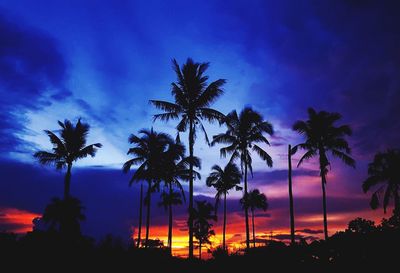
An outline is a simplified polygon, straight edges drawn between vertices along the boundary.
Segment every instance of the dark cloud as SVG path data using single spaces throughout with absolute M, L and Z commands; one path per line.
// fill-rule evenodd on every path
M 296 230 L 296 232 L 304 233 L 309 234 L 322 234 L 323 232 L 323 230 L 319 230 L 307 229 L 303 229 L 299 230 Z
M 19 135 L 25 132 L 25 111 L 39 109 L 44 106 L 49 105 L 50 101 L 43 95 L 48 94 L 55 99 L 63 99 L 71 93 L 63 87 L 66 75 L 66 64 L 56 42 L 49 35 L 38 30 L 25 25 L 19 21 L 5 17 L 3 11 L 0 9 L 0 127 L 1 132 L 0 141 L 0 151 L 4 157 L 4 152 L 14 152 L 25 144 L 20 140 Z
M 263 185 L 274 184 L 279 183 L 288 179 L 288 171 L 286 170 L 274 170 L 270 171 L 264 171 L 266 172 L 256 171 L 254 172 L 252 182 L 251 180 L 252 185 Z M 319 176 L 319 172 L 315 170 L 305 169 L 294 169 L 292 172 L 292 177 L 301 176 L 305 176 L 314 177 Z

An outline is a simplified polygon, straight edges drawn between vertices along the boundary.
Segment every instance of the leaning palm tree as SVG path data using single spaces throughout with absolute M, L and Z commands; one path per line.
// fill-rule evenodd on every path
M 213 137 L 212 145 L 218 143 L 229 145 L 219 150 L 222 157 L 226 157 L 228 153 L 231 155 L 230 162 L 234 162 L 236 159 L 240 159 L 241 169 L 244 170 L 244 197 L 248 192 L 247 178 L 248 172 L 249 169 L 252 175 L 252 161 L 250 149 L 259 155 L 262 160 L 271 168 L 273 164 L 271 156 L 256 143 L 263 143 L 267 145 L 270 145 L 264 133 L 271 135 L 273 134 L 273 126 L 268 122 L 263 120 L 262 116 L 251 108 L 246 106 L 241 112 L 239 116 L 235 110 L 226 116 L 225 121 L 227 127 L 227 131 Z M 245 212 L 246 238 L 246 247 L 250 248 L 250 236 L 249 227 L 248 210 L 246 207 Z
M 257 189 L 253 189 L 255 190 L 250 191 L 247 196 L 245 195 L 240 201 L 241 204 L 244 209 L 248 209 L 250 208 L 252 215 L 252 220 L 253 240 L 253 247 L 257 246 L 256 245 L 255 227 L 254 220 L 254 211 L 257 209 L 261 209 L 265 212 L 267 210 L 269 205 L 267 199 L 267 197 Z
M 223 196 L 224 211 L 223 226 L 223 244 L 222 249 L 226 250 L 225 238 L 226 228 L 226 197 L 228 193 L 231 189 L 235 188 L 236 192 L 243 189 L 239 186 L 242 176 L 240 171 L 237 166 L 233 163 L 228 163 L 223 170 L 219 165 L 215 165 L 212 167 L 212 171 L 206 181 L 207 186 L 215 188 L 217 192 L 215 196 L 215 208 L 217 211 L 221 196 Z
M 140 137 L 132 134 L 129 138 L 129 142 L 135 146 L 128 150 L 128 154 L 135 157 L 125 162 L 123 166 L 123 170 L 126 174 L 134 165 L 140 165 L 136 170 L 129 182 L 130 187 L 135 182 L 147 181 L 148 184 L 146 197 L 147 209 L 146 228 L 145 247 L 148 247 L 149 239 L 150 216 L 151 200 L 151 194 L 154 190 L 154 185 L 160 180 L 161 166 L 160 162 L 163 157 L 163 155 L 170 144 L 173 144 L 173 139 L 168 135 L 163 133 L 159 133 L 153 130 L 143 129 L 139 131 Z M 145 201 L 141 199 L 140 210 L 142 209 L 142 202 Z M 140 243 L 140 236 L 137 241 Z
M 341 160 L 347 165 L 355 168 L 355 160 L 350 156 L 351 150 L 345 138 L 346 136 L 350 136 L 352 132 L 348 125 L 335 126 L 336 122 L 342 117 L 339 113 L 331 113 L 324 111 L 317 112 L 312 108 L 308 108 L 308 120 L 304 121 L 297 121 L 293 126 L 293 130 L 297 132 L 305 137 L 305 142 L 297 145 L 292 148 L 292 154 L 296 153 L 298 149 L 302 149 L 306 151 L 304 155 L 300 159 L 297 166 L 300 166 L 304 161 L 314 157 L 319 157 L 319 167 L 322 185 L 323 203 L 324 231 L 325 239 L 328 239 L 327 210 L 326 212 L 326 178 L 330 164 L 328 157 L 329 152 L 335 157 Z
M 217 217 L 215 213 L 215 209 L 212 204 L 206 201 L 196 201 L 196 208 L 193 209 L 194 233 L 195 236 L 198 241 L 199 245 L 199 259 L 201 259 L 201 249 L 202 245 L 206 244 L 210 244 L 209 238 L 216 233 L 211 229 L 213 225 L 209 221 L 217 221 Z
M 204 75 L 210 63 L 196 63 L 189 57 L 184 65 L 180 67 L 175 59 L 172 61 L 174 70 L 177 76 L 177 81 L 172 84 L 172 95 L 175 101 L 174 103 L 170 102 L 155 100 L 149 102 L 159 109 L 166 112 L 154 116 L 154 120 L 159 119 L 163 121 L 167 121 L 171 119 L 180 119 L 177 128 L 179 138 L 179 132 L 189 131 L 189 156 L 194 158 L 194 144 L 196 137 L 196 132 L 199 127 L 204 132 L 207 143 L 209 142 L 205 129 L 202 123 L 204 119 L 210 122 L 219 121 L 220 123 L 225 116 L 218 111 L 210 108 L 211 104 L 223 93 L 222 86 L 227 82 L 223 79 L 217 80 L 207 85 L 208 76 Z M 193 217 L 191 217 L 193 208 L 193 164 L 190 164 L 190 171 L 192 174 L 189 183 L 189 217 L 188 221 L 189 233 L 189 258 L 193 258 Z
M 380 201 L 380 195 L 383 195 L 383 208 L 385 214 L 391 198 L 394 200 L 394 213 L 398 215 L 400 214 L 400 177 L 399 173 L 400 167 L 400 149 L 390 149 L 385 152 L 376 154 L 373 161 L 368 166 L 368 173 L 369 177 L 363 182 L 362 188 L 365 193 L 375 186 L 379 186 L 375 192 L 372 195 L 370 204 L 372 209 L 376 209 L 379 205 Z
M 97 149 L 103 146 L 99 143 L 91 144 L 86 146 L 87 137 L 89 132 L 89 125 L 81 122 L 80 118 L 74 126 L 67 118 L 64 122 L 58 121 L 58 123 L 61 128 L 60 137 L 50 130 L 45 130 L 45 132 L 48 136 L 53 146 L 52 152 L 43 151 L 39 151 L 34 154 L 34 157 L 37 158 L 40 163 L 46 165 L 54 165 L 59 170 L 67 167 L 67 170 L 64 181 L 64 199 L 68 199 L 70 197 L 70 193 L 71 171 L 73 163 L 80 159 L 84 158 L 88 156 L 94 157 L 97 151 Z

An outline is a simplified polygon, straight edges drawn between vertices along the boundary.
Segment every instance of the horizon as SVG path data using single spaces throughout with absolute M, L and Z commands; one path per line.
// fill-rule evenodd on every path
M 32 229 L 32 220 L 41 215 L 52 197 L 62 197 L 64 173 L 39 165 L 32 156 L 37 150 L 50 150 L 51 145 L 43 130 L 59 131 L 58 121 L 70 120 L 75 123 L 79 118 L 90 125 L 88 143 L 100 142 L 104 145 L 95 156 L 80 160 L 73 166 L 71 193 L 82 201 L 87 219 L 82 224 L 83 233 L 100 240 L 109 233 L 128 241 L 132 227 L 137 228 L 139 184 L 129 187 L 128 182 L 133 173 L 122 174 L 122 165 L 131 157 L 126 154 L 129 148 L 128 137 L 143 128 L 150 128 L 176 136 L 177 121 L 165 122 L 151 120 L 153 115 L 161 112 L 148 103 L 152 99 L 173 101 L 170 84 L 177 80 L 170 61 L 175 58 L 181 66 L 191 57 L 196 62 L 210 62 L 208 83 L 225 78 L 224 93 L 211 107 L 225 114 L 249 106 L 261 113 L 264 119 L 274 126 L 275 134 L 268 137 L 272 146 L 262 146 L 272 157 L 274 165 L 271 169 L 255 155 L 253 159 L 254 177 L 249 176 L 249 189 L 257 188 L 267 196 L 270 207 L 266 212 L 257 211 L 256 224 L 257 241 L 264 242 L 273 231 L 275 238 L 286 242 L 290 240 L 289 202 L 287 182 L 287 146 L 301 143 L 305 139 L 291 128 L 296 121 L 307 119 L 307 107 L 313 107 L 318 111 L 339 112 L 343 117 L 337 124 L 349 124 L 354 134 L 348 138 L 357 169 L 352 169 L 334 158 L 327 177 L 328 219 L 330 235 L 346 228 L 349 221 L 357 217 L 379 221 L 390 216 L 392 204 L 385 215 L 382 209 L 371 210 L 369 203 L 371 193 L 363 193 L 361 185 L 368 176 L 367 167 L 376 153 L 397 147 L 400 133 L 400 82 L 397 75 L 400 68 L 398 3 L 369 1 L 330 1 L 323 3 L 312 2 L 234 1 L 228 5 L 222 1 L 206 1 L 202 6 L 179 1 L 148 1 L 144 2 L 128 1 L 104 2 L 84 1 L 52 2 L 12 1 L 0 0 L 0 156 L 0 230 L 22 234 Z M 310 240 L 323 238 L 321 183 L 317 157 L 297 168 L 300 153 L 293 156 L 293 188 L 297 236 Z M 194 147 L 195 155 L 202 159 L 201 180 L 194 183 L 195 200 L 207 200 L 214 203 L 215 190 L 204 185 L 214 163 L 224 167 L 228 160 L 220 157 L 221 145 L 207 146 L 203 135 L 199 132 Z M 233 248 L 245 240 L 244 215 L 238 201 L 242 193 L 231 190 L 228 198 L 227 239 Z M 187 203 L 175 208 L 173 245 L 176 254 L 187 252 Z M 168 228 L 166 213 L 154 203 L 149 237 L 166 241 Z M 225 126 L 204 122 L 209 137 L 225 131 Z M 213 241 L 215 246 L 221 242 L 222 220 L 214 224 L 216 235 Z M 186 131 L 179 136 L 188 149 Z M 187 195 L 189 183 L 183 183 Z

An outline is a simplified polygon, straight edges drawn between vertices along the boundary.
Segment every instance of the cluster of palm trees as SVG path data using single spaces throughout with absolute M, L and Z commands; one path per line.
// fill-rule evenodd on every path
M 174 59 L 172 65 L 178 79 L 172 85 L 173 102 L 150 100 L 150 103 L 164 112 L 154 115 L 154 120 L 167 121 L 177 119 L 178 123 L 176 127 L 177 135 L 175 139 L 167 134 L 149 129 L 143 129 L 129 137 L 129 142 L 132 146 L 127 153 L 133 157 L 123 164 L 123 171 L 127 174 L 135 165 L 135 169 L 129 183 L 140 182 L 139 218 L 137 246 L 149 247 L 149 235 L 152 193 L 162 191 L 160 204 L 168 211 L 168 247 L 172 249 L 173 206 L 186 202 L 182 182 L 189 182 L 188 215 L 189 247 L 189 258 L 193 257 L 193 238 L 197 239 L 201 254 L 201 245 L 209 242 L 209 238 L 214 234 L 210 220 L 216 220 L 216 212 L 222 197 L 223 203 L 223 234 L 222 249 L 227 250 L 225 241 L 227 208 L 226 204 L 227 196 L 230 190 L 243 191 L 243 196 L 240 202 L 244 210 L 246 235 L 246 248 L 250 247 L 249 209 L 252 217 L 253 247 L 256 241 L 254 222 L 254 211 L 258 208 L 266 210 L 268 206 L 267 197 L 257 189 L 250 190 L 248 184 L 248 175 L 253 176 L 252 157 L 254 153 L 270 168 L 273 164 L 272 158 L 262 146 L 270 146 L 267 135 L 272 136 L 274 132 L 272 124 L 264 120 L 261 114 L 250 107 L 246 107 L 239 113 L 235 110 L 225 115 L 210 107 L 223 93 L 224 78 L 209 83 L 205 73 L 210 64 L 198 63 L 189 58 L 181 68 Z M 339 159 L 347 165 L 354 167 L 355 163 L 346 137 L 351 135 L 351 128 L 346 125 L 336 125 L 342 117 L 337 113 L 331 113 L 324 111 L 317 112 L 312 108 L 308 108 L 308 120 L 295 122 L 292 129 L 304 137 L 304 142 L 288 148 L 291 233 L 292 244 L 295 238 L 291 168 L 291 156 L 301 149 L 305 151 L 298 162 L 297 166 L 314 157 L 318 158 L 322 189 L 324 234 L 328 238 L 326 199 L 327 174 L 330 169 L 329 154 Z M 34 154 L 41 164 L 54 164 L 57 169 L 67 168 L 64 185 L 64 200 L 70 198 L 71 169 L 74 162 L 89 155 L 93 157 L 102 144 L 98 143 L 86 146 L 86 138 L 90 127 L 79 120 L 75 126 L 68 120 L 59 123 L 61 129 L 60 138 L 52 131 L 45 131 L 54 147 L 52 152 L 41 151 Z M 200 169 L 200 159 L 195 156 L 194 145 L 199 130 L 203 132 L 207 143 L 212 146 L 217 144 L 224 145 L 220 150 L 220 157 L 229 159 L 225 167 L 214 165 L 206 181 L 207 186 L 216 188 L 215 206 L 205 202 L 196 202 L 197 207 L 194 206 L 194 180 L 202 178 L 196 169 Z M 387 183 L 383 202 L 385 211 L 390 198 L 394 197 L 396 211 L 400 212 L 398 169 L 400 165 L 400 150 L 391 150 L 386 153 L 378 154 L 368 168 L 370 177 L 363 184 L 364 192 L 383 181 Z M 226 127 L 226 131 L 216 135 L 210 140 L 203 125 L 203 121 L 216 122 Z M 378 207 L 380 193 L 385 190 L 382 185 L 372 196 L 371 207 Z M 143 206 L 146 206 L 146 233 L 144 243 L 141 237 Z M 181 132 L 188 132 L 189 155 L 186 154 L 186 149 L 180 138 Z M 144 183 L 147 185 L 145 195 L 143 189 Z

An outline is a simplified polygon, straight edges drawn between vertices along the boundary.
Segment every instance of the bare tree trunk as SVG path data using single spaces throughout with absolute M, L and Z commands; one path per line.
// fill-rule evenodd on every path
M 142 221 L 143 203 L 143 182 L 141 182 L 140 191 L 140 198 L 139 215 L 139 220 L 138 235 L 137 248 L 141 247 L 140 246 L 141 240 L 141 235 Z
M 172 253 L 172 229 L 173 221 L 172 208 L 172 204 L 170 201 L 169 206 L 169 220 L 168 237 L 168 246 L 170 250 L 171 255 Z M 171 197 L 173 192 L 172 189 L 172 185 L 170 182 L 169 187 L 169 193 Z
M 294 204 L 293 200 L 292 183 L 292 172 L 291 153 L 291 145 L 289 145 L 288 148 L 288 173 L 289 191 L 290 211 L 290 220 L 291 240 L 291 244 L 294 245 L 295 243 L 295 232 L 294 213 Z
M 246 234 L 246 248 L 249 249 L 250 247 L 250 242 L 249 225 L 248 212 L 248 208 L 249 207 L 245 206 L 245 216 Z M 247 162 L 245 162 L 244 182 L 245 198 L 248 198 L 248 194 L 247 179 Z
M 71 173 L 72 163 L 68 163 L 67 170 L 65 177 L 64 184 L 64 200 L 68 199 L 70 196 L 70 189 Z
M 225 233 L 226 235 L 226 191 L 224 194 L 224 213 L 223 228 L 223 249 L 226 250 Z
M 324 236 L 326 241 L 328 238 L 328 229 L 327 216 L 326 199 L 326 188 L 325 190 L 326 183 L 326 179 L 325 174 L 321 171 L 322 186 L 323 200 L 323 205 L 324 229 Z
M 397 185 L 395 187 L 394 197 L 394 201 L 395 205 L 394 212 L 395 215 L 400 215 L 400 204 L 399 189 Z
M 200 241 L 199 242 L 199 258 L 201 261 L 201 253 L 202 255 L 201 251 L 202 245 Z
M 190 120 L 189 137 L 189 145 L 190 159 L 191 157 L 190 164 L 189 168 L 190 166 L 189 177 L 190 175 L 189 184 L 189 217 L 188 221 L 189 235 L 189 258 L 192 259 L 193 257 L 193 204 L 193 165 L 194 145 L 193 126 L 193 122 L 194 121 Z
M 151 199 L 151 182 L 149 182 L 147 194 L 147 211 L 146 228 L 146 234 L 145 243 L 145 247 L 148 248 L 149 229 L 150 225 L 150 217 Z
M 253 246 L 255 249 L 256 245 L 256 240 L 255 231 L 254 216 L 254 209 L 251 209 L 252 215 L 252 221 L 253 237 Z

